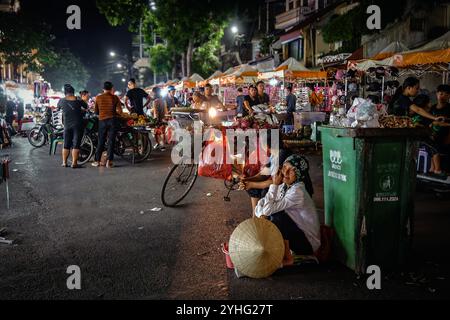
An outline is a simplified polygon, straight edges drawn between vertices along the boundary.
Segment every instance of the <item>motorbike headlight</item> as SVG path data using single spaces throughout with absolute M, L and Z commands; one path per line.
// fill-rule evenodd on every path
M 211 118 L 215 118 L 217 115 L 217 109 L 213 107 L 210 107 L 208 111 L 210 119 Z

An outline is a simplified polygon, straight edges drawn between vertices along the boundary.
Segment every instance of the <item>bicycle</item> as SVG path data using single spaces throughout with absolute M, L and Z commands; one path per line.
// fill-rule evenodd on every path
M 165 179 L 162 187 L 160 196 L 162 204 L 167 207 L 175 207 L 188 195 L 195 183 L 198 177 L 198 164 L 192 162 L 194 154 L 192 149 L 190 158 L 186 156 L 181 159 L 179 163 L 175 164 L 170 170 Z M 240 172 L 239 172 L 233 168 L 231 180 L 224 180 L 225 187 L 228 191 L 227 195 L 224 197 L 224 201 L 230 201 L 229 194 L 230 196 L 231 191 L 236 190 L 240 180 Z M 189 115 L 183 114 L 181 118 L 185 121 L 189 119 L 192 121 L 197 121 L 201 118 L 198 114 L 190 113 Z M 205 142 L 202 145 L 202 152 L 206 146 Z M 216 126 L 209 126 L 209 128 L 213 128 Z
M 114 154 L 133 164 L 141 162 L 149 158 L 152 149 L 152 145 L 147 133 L 142 132 L 121 124 L 121 125 L 117 132 L 115 143 Z M 86 163 L 90 160 L 95 152 L 98 144 L 98 117 L 89 111 L 86 116 L 85 133 L 86 139 L 92 141 L 93 147 L 93 151 L 90 156 L 86 156 L 87 158 Z

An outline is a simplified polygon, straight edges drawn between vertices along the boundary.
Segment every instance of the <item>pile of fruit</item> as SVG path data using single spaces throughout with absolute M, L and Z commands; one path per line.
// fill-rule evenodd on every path
M 254 117 L 256 116 L 249 116 L 251 115 L 241 118 L 236 119 L 236 127 L 244 130 L 249 129 L 268 129 L 277 128 L 278 126 L 274 124 L 260 118 Z
M 133 114 L 125 114 L 121 116 L 126 120 L 128 126 L 133 126 L 131 127 L 138 126 L 151 126 L 156 124 L 156 120 L 154 118 L 143 115 L 138 115 L 135 113 L 131 113 Z
M 416 126 L 411 120 L 409 117 L 403 117 L 391 115 L 387 115 L 389 116 L 384 116 L 379 119 L 380 127 L 383 128 L 413 128 Z

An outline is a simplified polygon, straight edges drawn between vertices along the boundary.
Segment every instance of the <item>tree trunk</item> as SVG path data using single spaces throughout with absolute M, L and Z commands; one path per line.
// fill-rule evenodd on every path
M 193 42 L 192 37 L 189 41 L 189 42 L 186 55 L 186 68 L 187 76 L 190 77 L 191 75 L 192 62 L 193 48 Z
M 176 58 L 176 54 L 174 53 L 172 58 L 173 60 L 173 64 L 172 68 L 171 75 L 172 80 L 176 78 L 176 67 L 177 65 L 176 60 L 177 62 Z
M 182 74 L 182 78 L 186 76 L 186 53 L 184 52 L 182 52 L 181 57 L 181 62 Z

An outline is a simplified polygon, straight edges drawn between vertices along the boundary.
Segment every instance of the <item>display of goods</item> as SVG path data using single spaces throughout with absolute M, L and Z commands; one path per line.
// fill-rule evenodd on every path
M 151 126 L 156 125 L 157 121 L 154 118 L 143 115 L 138 115 L 134 113 L 130 115 L 128 114 L 123 114 L 122 117 L 126 122 L 128 126 L 137 127 Z
M 271 115 L 267 115 L 261 114 L 262 115 L 250 116 L 250 115 L 242 118 L 238 118 L 236 121 L 236 127 L 244 130 L 249 129 L 266 129 L 277 128 L 277 124 L 274 121 L 272 116 Z
M 323 102 L 324 98 L 323 94 L 319 92 L 320 93 L 312 92 L 310 96 L 309 100 L 312 106 L 320 106 Z
M 195 109 L 190 107 L 181 107 L 179 108 L 171 108 L 170 112 L 180 112 L 193 113 L 204 112 L 204 110 Z
M 409 117 L 396 116 L 392 115 L 387 115 L 389 116 L 384 116 L 379 119 L 380 127 L 383 128 L 413 128 L 416 126 Z

